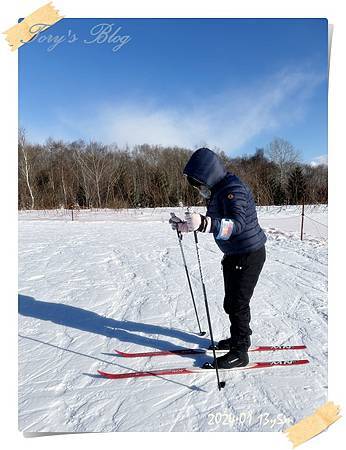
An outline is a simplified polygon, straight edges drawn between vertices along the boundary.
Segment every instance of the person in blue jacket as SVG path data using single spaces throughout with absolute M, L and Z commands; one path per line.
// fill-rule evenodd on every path
M 228 314 L 230 322 L 230 337 L 218 342 L 217 349 L 229 351 L 217 359 L 219 368 L 243 367 L 249 363 L 248 350 L 250 346 L 250 336 L 252 332 L 250 326 L 250 301 L 266 258 L 265 246 L 266 236 L 259 224 L 254 199 L 250 188 L 235 175 L 227 171 L 218 156 L 208 148 L 200 148 L 192 154 L 183 172 L 190 184 L 197 189 L 203 197 L 207 199 L 207 210 L 205 216 L 198 213 L 186 213 L 184 221 L 172 213 L 170 221 L 172 228 L 181 232 L 191 232 L 196 231 L 213 234 L 216 243 L 224 255 L 222 262 L 225 294 L 224 301 L 224 310 Z

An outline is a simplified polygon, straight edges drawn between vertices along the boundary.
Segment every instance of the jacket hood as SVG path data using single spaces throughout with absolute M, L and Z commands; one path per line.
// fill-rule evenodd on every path
M 217 155 L 208 148 L 201 148 L 193 153 L 184 169 L 183 174 L 191 177 L 203 184 L 211 188 L 223 179 L 227 174 L 227 172 L 223 164 Z

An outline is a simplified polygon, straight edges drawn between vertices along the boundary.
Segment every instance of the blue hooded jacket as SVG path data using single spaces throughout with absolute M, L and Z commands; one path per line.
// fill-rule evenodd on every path
M 213 152 L 207 148 L 200 148 L 192 155 L 183 172 L 186 175 L 193 178 L 210 189 L 211 195 L 207 205 L 207 211 L 206 215 L 212 218 L 211 231 L 217 244 L 223 253 L 228 254 L 237 254 L 250 253 L 260 249 L 266 243 L 266 237 L 258 222 L 255 202 L 250 188 L 235 175 L 227 171 L 218 156 Z

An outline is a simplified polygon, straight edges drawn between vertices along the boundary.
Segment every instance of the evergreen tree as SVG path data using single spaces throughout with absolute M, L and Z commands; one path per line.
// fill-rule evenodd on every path
M 303 171 L 301 167 L 297 165 L 289 173 L 287 186 L 288 196 L 291 204 L 299 204 L 303 201 L 306 189 L 306 182 L 305 177 Z

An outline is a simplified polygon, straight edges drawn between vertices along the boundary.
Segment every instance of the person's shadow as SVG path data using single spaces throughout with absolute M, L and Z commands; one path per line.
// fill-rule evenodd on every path
M 54 323 L 111 338 L 115 338 L 121 341 L 135 344 L 160 350 L 173 350 L 182 348 L 165 339 L 147 337 L 137 333 L 144 333 L 164 336 L 167 338 L 177 338 L 190 344 L 197 344 L 200 348 L 205 348 L 210 344 L 209 340 L 198 335 L 180 330 L 167 328 L 162 326 L 123 320 L 118 320 L 111 318 L 104 317 L 91 311 L 76 307 L 59 303 L 47 302 L 37 300 L 32 297 L 23 295 L 19 295 L 19 314 L 23 316 L 33 317 L 41 320 L 49 321 Z

